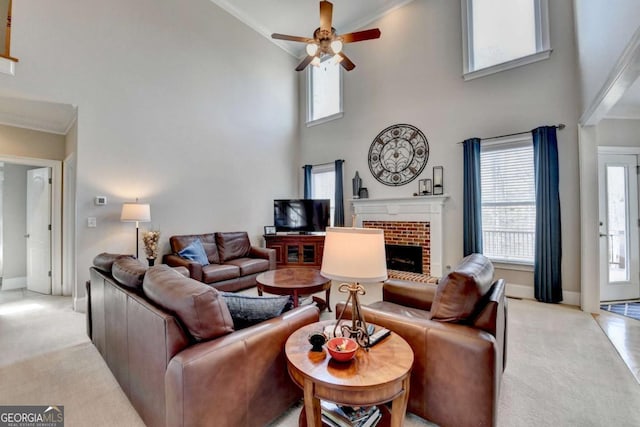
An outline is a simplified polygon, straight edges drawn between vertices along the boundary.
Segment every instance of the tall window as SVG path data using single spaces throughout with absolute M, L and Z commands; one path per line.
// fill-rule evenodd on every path
M 334 226 L 335 200 L 335 167 L 333 163 L 331 164 L 314 166 L 312 170 L 312 191 L 311 195 L 313 199 L 330 199 L 330 226 Z
M 462 0 L 463 34 L 464 76 L 467 80 L 548 58 L 550 53 L 548 14 L 548 0 Z
M 492 144 L 486 142 L 482 144 L 481 159 L 481 189 L 483 248 L 484 255 L 495 261 L 525 264 L 534 264 L 535 220 L 536 216 L 533 150 L 532 140 L 529 135 L 518 139 L 502 140 Z
M 339 118 L 343 116 L 342 105 L 342 95 L 341 68 L 339 64 L 329 58 L 317 66 L 308 66 L 308 86 L 307 95 L 308 103 L 307 126 L 323 123 L 327 121 Z

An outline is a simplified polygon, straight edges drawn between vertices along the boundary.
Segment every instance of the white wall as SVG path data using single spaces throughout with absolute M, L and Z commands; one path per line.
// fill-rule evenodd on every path
M 142 0 L 134 1 L 62 0 L 54 2 L 27 0 L 13 4 L 12 53 L 20 58 L 15 77 L 0 76 L 0 94 L 74 104 L 78 106 L 77 167 L 77 271 L 76 296 L 82 296 L 93 256 L 101 252 L 134 252 L 134 224 L 118 222 L 122 203 L 137 198 L 150 203 L 153 223 L 141 226 L 161 229 L 164 249 L 171 234 L 246 229 L 256 244 L 265 224 L 272 223 L 272 199 L 282 193 L 295 193 L 297 155 L 297 92 L 294 59 L 207 0 L 191 0 L 187 6 L 180 0 Z M 110 204 L 96 208 L 92 199 L 97 195 L 106 195 Z M 87 217 L 97 217 L 97 228 L 86 228 Z
M 368 150 L 373 139 L 383 128 L 396 123 L 410 123 L 421 129 L 429 140 L 430 155 L 426 169 L 419 178 L 431 177 L 433 166 L 444 165 L 445 192 L 451 196 L 445 205 L 444 234 L 445 238 L 444 265 L 454 265 L 462 258 L 462 147 L 457 143 L 469 137 L 487 137 L 532 129 L 541 125 L 565 123 L 568 128 L 558 133 L 560 164 L 560 190 L 562 217 L 563 261 L 562 266 L 564 291 L 580 291 L 579 258 L 578 170 L 577 145 L 578 95 L 571 1 L 550 1 L 551 40 L 553 52 L 548 60 L 467 82 L 462 79 L 462 55 L 460 1 L 415 1 L 367 27 L 380 27 L 383 36 L 378 40 L 346 45 L 345 52 L 356 64 L 355 70 L 345 74 L 345 118 L 309 128 L 302 126 L 302 158 L 300 163 L 319 163 L 345 158 L 345 196 L 351 197 L 351 179 L 357 169 L 371 198 L 411 196 L 418 188 L 417 180 L 400 187 L 389 187 L 377 182 L 369 171 L 367 163 Z M 531 286 L 533 273 L 499 272 L 515 283 Z M 303 109 L 305 80 L 301 78 L 299 83 Z
M 607 80 L 616 63 L 634 35 L 640 28 L 640 0 L 573 0 L 575 17 L 582 104 L 581 113 L 589 107 Z
M 597 134 L 597 140 L 598 146 L 621 146 L 640 147 L 640 120 L 614 119 L 607 119 L 602 121 L 595 127 Z

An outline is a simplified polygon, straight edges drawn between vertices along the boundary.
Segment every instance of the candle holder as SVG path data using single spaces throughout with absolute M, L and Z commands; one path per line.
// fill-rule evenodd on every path
M 442 195 L 444 191 L 443 178 L 443 167 L 441 166 L 437 166 L 433 168 L 433 194 L 436 195 Z

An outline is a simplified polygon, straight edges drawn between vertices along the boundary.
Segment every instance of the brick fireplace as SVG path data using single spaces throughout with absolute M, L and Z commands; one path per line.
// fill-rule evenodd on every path
M 355 199 L 351 201 L 354 215 L 354 225 L 358 227 L 375 227 L 384 229 L 386 243 L 397 244 L 419 245 L 423 247 L 423 275 L 428 275 L 439 277 L 443 276 L 443 206 L 448 196 L 443 194 L 442 196 L 422 196 L 399 198 L 375 199 Z
M 422 251 L 422 256 L 421 273 L 425 275 L 430 275 L 430 224 L 426 222 L 400 221 L 376 221 L 368 220 L 363 222 L 362 226 L 366 228 L 378 228 L 384 230 L 385 244 L 389 245 L 412 246 L 419 246 Z

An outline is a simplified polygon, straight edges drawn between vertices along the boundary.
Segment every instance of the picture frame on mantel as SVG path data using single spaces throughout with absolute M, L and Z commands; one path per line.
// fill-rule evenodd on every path
M 434 166 L 433 169 L 433 195 L 443 195 L 444 191 L 443 174 L 443 166 Z

